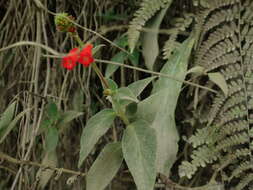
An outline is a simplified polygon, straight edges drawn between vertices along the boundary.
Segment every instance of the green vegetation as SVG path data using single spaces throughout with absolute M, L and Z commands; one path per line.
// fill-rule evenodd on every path
M 245 190 L 253 188 L 252 144 L 253 140 L 253 85 L 252 79 L 253 35 L 253 2 L 249 0 L 186 0 L 182 1 L 170 0 L 131 0 L 127 1 L 115 0 L 64 1 L 62 2 L 33 0 L 33 1 L 10 0 L 6 2 L 0 1 L 0 133 L 0 190 L 19 189 L 104 190 L 163 190 L 168 189 L 191 190 Z

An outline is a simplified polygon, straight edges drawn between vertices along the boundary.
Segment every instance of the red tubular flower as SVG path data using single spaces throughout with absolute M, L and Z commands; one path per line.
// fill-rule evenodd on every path
M 62 64 L 63 67 L 69 70 L 72 70 L 76 65 L 77 60 L 78 62 L 79 56 L 79 52 L 80 52 L 78 48 L 72 48 L 74 49 L 70 50 L 69 54 L 67 56 L 63 57 Z
M 63 57 L 62 64 L 63 67 L 69 70 L 71 70 L 76 66 L 76 62 L 77 62 L 87 67 L 93 62 L 94 62 L 94 59 L 92 55 L 92 51 L 93 45 L 91 44 L 89 44 L 85 46 L 81 51 L 77 48 L 71 49 L 67 56 Z
M 78 62 L 86 67 L 87 67 L 92 63 L 94 62 L 94 59 L 92 55 L 92 50 L 93 46 L 92 44 L 88 44 L 81 50 L 80 55 L 78 61 Z

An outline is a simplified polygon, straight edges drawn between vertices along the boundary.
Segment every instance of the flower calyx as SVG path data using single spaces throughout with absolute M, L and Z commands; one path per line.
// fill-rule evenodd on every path
M 63 32 L 67 32 L 72 34 L 76 34 L 76 28 L 72 21 L 76 20 L 75 19 L 73 16 L 69 15 L 66 13 L 58 13 L 55 17 L 55 24 L 58 31 Z

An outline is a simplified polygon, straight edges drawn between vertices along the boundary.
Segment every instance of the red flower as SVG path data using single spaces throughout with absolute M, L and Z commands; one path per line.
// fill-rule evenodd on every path
M 89 44 L 85 46 L 80 53 L 80 55 L 78 61 L 78 62 L 86 67 L 88 67 L 93 61 L 94 63 L 94 58 L 92 56 L 92 51 L 93 45 L 91 44 Z
M 75 34 L 74 33 L 76 32 L 76 28 L 74 27 L 70 27 L 69 29 L 68 27 L 68 32 Z
M 63 67 L 69 70 L 71 70 L 76 66 L 76 62 L 78 62 L 86 67 L 88 67 L 93 61 L 94 63 L 94 59 L 92 55 L 92 50 L 93 46 L 92 44 L 88 44 L 83 48 L 81 52 L 80 51 L 78 48 L 73 48 L 75 49 L 70 50 L 69 54 L 67 56 L 63 57 L 62 64 Z
M 63 67 L 69 70 L 72 70 L 76 65 L 76 63 L 79 58 L 79 52 L 80 52 L 78 48 L 74 48 L 71 50 L 70 51 L 67 56 L 63 57 L 62 64 Z

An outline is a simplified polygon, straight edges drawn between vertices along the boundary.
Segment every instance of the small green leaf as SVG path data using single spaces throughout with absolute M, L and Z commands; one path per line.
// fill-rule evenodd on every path
M 46 113 L 49 119 L 53 122 L 57 121 L 59 117 L 59 114 L 57 106 L 54 102 L 49 103 L 46 107 Z
M 129 117 L 133 117 L 137 111 L 138 104 L 134 102 L 130 103 L 130 104 L 126 106 L 126 116 Z
M 128 54 L 124 52 L 121 51 L 117 53 L 111 58 L 111 61 L 120 63 L 124 64 L 124 61 L 128 58 Z M 121 36 L 114 41 L 115 44 L 122 48 L 125 48 L 127 45 L 128 44 L 127 37 L 128 36 L 125 35 Z M 105 77 L 108 78 L 113 75 L 115 71 L 119 68 L 119 66 L 111 64 L 109 64 L 106 68 Z
M 79 112 L 72 110 L 68 110 L 70 111 L 65 111 L 59 118 L 57 125 L 57 126 L 60 130 L 61 133 L 68 125 L 68 123 L 81 116 L 82 114 L 83 116 L 83 112 Z
M 48 169 L 40 168 L 36 175 L 37 177 L 35 178 L 39 179 L 39 185 L 43 190 L 47 184 L 54 173 L 55 171 Z M 56 151 L 52 151 L 50 152 L 46 152 L 45 156 L 42 161 L 42 164 L 46 166 L 56 167 L 58 162 L 57 159 Z
M 106 45 L 103 44 L 98 44 L 100 45 L 96 45 L 92 50 L 93 55 L 96 55 L 97 51 L 98 53 L 100 49 Z
M 192 73 L 200 75 L 204 74 L 204 72 L 205 68 L 201 66 L 196 66 L 188 70 L 186 74 L 188 74 Z
M 114 91 L 118 89 L 118 86 L 116 82 L 111 79 L 106 79 L 108 83 L 111 90 Z
M 128 87 L 133 93 L 136 97 L 140 95 L 142 91 L 146 88 L 149 83 L 156 78 L 158 77 L 149 77 L 141 80 L 139 80 L 129 85 Z
M 129 103 L 126 104 L 132 103 L 130 102 L 134 102 L 138 103 L 139 101 L 135 95 L 131 90 L 130 88 L 126 87 L 122 87 L 118 89 L 116 94 L 118 100 L 127 100 Z
M 74 96 L 72 100 L 73 109 L 80 112 L 84 110 L 85 108 L 84 101 L 85 103 L 84 96 L 84 92 L 80 89 L 78 89 L 74 92 Z
M 58 130 L 54 127 L 50 127 L 47 132 L 45 140 L 46 145 L 45 145 L 47 153 L 48 152 L 50 152 L 55 150 L 57 146 L 59 137 L 58 136 Z
M 127 59 L 128 55 L 124 52 L 120 51 L 122 52 L 119 52 L 112 57 L 111 61 L 116 62 L 123 64 L 125 63 L 123 62 Z M 114 74 L 114 72 L 120 67 L 117 65 L 109 64 L 106 68 L 105 77 L 108 78 Z
M 149 127 L 149 125 L 146 121 L 139 120 L 127 126 L 124 132 L 122 143 L 123 156 L 132 175 L 137 186 L 138 190 L 153 190 L 155 182 L 156 176 L 155 164 L 156 156 L 156 141 L 155 130 Z
M 132 65 L 137 66 L 139 65 L 140 52 L 135 49 L 134 50 L 131 54 L 130 56 L 129 54 L 129 59 Z
M 217 72 L 213 73 L 208 73 L 208 75 L 209 79 L 217 85 L 218 85 L 225 95 L 226 97 L 228 94 L 228 86 L 224 77 L 221 73 Z
M 45 130 L 49 128 L 50 126 L 51 124 L 52 126 L 52 122 L 48 119 L 44 119 L 44 121 L 43 119 L 40 126 L 40 130 Z
M 153 67 L 157 57 L 159 53 L 159 49 L 158 40 L 160 25 L 166 13 L 166 12 L 170 5 L 170 3 L 168 3 L 167 6 L 159 11 L 156 16 L 155 16 L 148 21 L 146 28 L 150 29 L 152 31 L 145 32 L 143 36 L 142 47 L 143 45 L 143 55 L 145 62 L 146 67 L 150 70 L 153 70 Z
M 12 119 L 14 116 L 15 109 L 16 105 L 16 101 L 14 102 L 10 105 L 8 107 L 4 112 L 1 117 L 0 120 L 0 132 L 6 128 L 12 120 Z
M 123 158 L 121 147 L 121 143 L 110 143 L 112 144 L 107 144 L 105 148 L 103 150 L 99 155 L 90 169 L 87 175 L 87 190 L 103 190 L 110 182 L 116 174 L 122 164 Z
M 23 111 L 16 116 L 8 125 L 5 129 L 1 131 L 0 136 L 0 144 L 2 143 L 7 136 L 12 130 L 16 125 L 21 118 L 29 111 L 32 109 L 27 109 Z
M 107 130 L 111 127 L 116 116 L 115 112 L 111 109 L 104 109 L 89 119 L 82 133 L 80 145 L 80 154 L 79 158 L 78 167 L 80 167 L 85 159 L 88 155 L 101 136 L 105 134 Z

